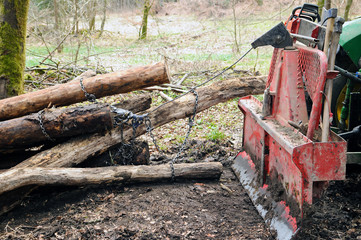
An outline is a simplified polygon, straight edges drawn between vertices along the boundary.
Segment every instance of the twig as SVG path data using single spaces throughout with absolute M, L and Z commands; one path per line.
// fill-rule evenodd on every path
M 52 52 L 48 54 L 48 56 L 43 59 L 39 64 L 40 65 L 44 63 L 51 55 L 52 57 L 52 55 L 63 43 L 70 34 L 71 32 L 70 30 L 67 35 L 63 38 L 57 46 Z
M 184 93 L 188 91 L 184 90 L 183 90 L 175 88 L 167 88 L 156 86 L 152 87 L 148 87 L 143 89 L 143 90 L 152 91 L 158 90 L 159 91 L 163 91 L 172 90 L 172 91 Z
M 26 83 L 30 83 L 34 85 L 35 84 L 47 85 L 52 86 L 57 85 L 53 83 L 47 83 L 35 81 L 27 80 L 23 81 Z
M 174 99 L 170 97 L 163 92 L 161 91 L 160 90 L 159 95 L 167 101 L 170 101 Z
M 178 81 L 176 85 L 182 85 L 182 83 L 186 80 L 189 75 L 189 73 L 186 73 L 179 82 Z
M 183 90 L 183 87 L 179 85 L 171 84 L 164 84 L 160 85 L 163 87 L 167 87 L 179 89 Z

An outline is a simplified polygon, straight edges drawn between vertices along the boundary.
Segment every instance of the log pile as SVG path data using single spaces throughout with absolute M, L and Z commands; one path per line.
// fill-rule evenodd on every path
M 151 95 L 138 95 L 121 103 L 111 106 L 99 103 L 78 107 L 54 108 L 93 99 L 93 96 L 100 97 L 140 90 L 161 89 L 165 86 L 182 89 L 170 84 L 167 68 L 163 63 L 156 64 L 124 71 L 97 76 L 85 75 L 67 83 L 15 97 L 0 100 L 0 167 L 4 168 L 0 172 L 0 214 L 8 211 L 18 204 L 28 194 L 38 186 L 51 184 L 74 185 L 96 184 L 112 182 L 124 183 L 162 181 L 172 179 L 172 172 L 169 164 L 156 166 L 114 166 L 90 168 L 79 168 L 79 164 L 92 157 L 100 155 L 116 146 L 130 145 L 125 143 L 135 143 L 135 138 L 149 131 L 149 125 L 145 126 L 144 121 L 151 123 L 153 129 L 175 120 L 191 116 L 194 110 L 195 96 L 192 92 L 163 106 L 151 108 Z M 237 97 L 263 93 L 266 77 L 248 77 L 250 78 L 234 79 L 217 82 L 205 87 L 196 88 L 198 96 L 197 113 L 217 104 Z M 218 178 L 222 171 L 222 165 L 218 163 L 196 163 L 194 164 L 174 164 L 174 174 L 177 179 L 200 178 Z M 138 161 L 144 164 L 148 160 L 139 160 L 148 155 L 147 148 L 143 146 L 139 152 Z M 27 156 L 23 160 L 18 156 Z M 128 119 L 133 124 L 127 124 Z

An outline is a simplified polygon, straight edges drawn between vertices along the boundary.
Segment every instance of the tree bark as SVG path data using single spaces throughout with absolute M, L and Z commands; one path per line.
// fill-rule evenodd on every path
M 322 14 L 322 10 L 324 6 L 325 0 L 317 0 L 317 4 L 319 9 L 318 10 L 319 15 L 321 16 Z
M 82 107 L 59 109 L 47 109 L 41 114 L 40 112 L 23 117 L 0 122 L 0 152 L 6 152 L 23 149 L 40 145 L 47 142 L 55 142 L 69 137 L 86 134 L 86 133 L 105 132 L 113 127 L 113 115 L 109 106 L 90 105 Z
M 40 145 L 51 141 L 56 142 L 70 137 L 89 133 L 104 132 L 113 128 L 113 121 L 115 114 L 111 112 L 111 107 L 104 105 L 86 105 L 88 106 L 60 109 L 48 109 L 44 110 L 43 114 L 39 113 L 32 114 L 27 116 L 0 122 L 0 152 L 10 152 Z M 138 97 L 134 100 L 129 100 L 124 103 L 113 105 L 118 108 L 123 108 L 124 105 L 133 110 L 143 109 L 143 111 L 150 108 L 151 97 L 142 95 L 144 99 Z M 39 119 L 41 117 L 41 123 Z
M 1 0 L 0 3 L 0 99 L 18 95 L 22 93 L 24 88 L 23 74 L 25 66 L 25 45 L 26 31 L 27 17 L 29 5 L 29 0 Z
M 79 7 L 78 4 L 78 0 L 74 0 L 73 2 L 74 8 L 75 6 L 74 15 L 74 26 L 73 31 L 76 36 L 77 36 L 77 35 L 79 31 L 79 22 L 78 17 L 79 13 L 78 11 Z
M 95 0 L 90 0 L 90 2 L 88 4 L 88 16 L 89 28 L 89 32 L 91 32 L 95 30 L 95 23 L 96 13 L 96 9 L 97 1 Z
M 99 37 L 101 37 L 102 33 L 103 35 L 106 19 L 106 14 L 107 4 L 107 0 L 103 0 L 103 16 L 102 18 L 100 30 Z
M 106 74 L 84 79 L 83 84 L 85 89 L 88 93 L 93 94 L 98 98 L 105 96 L 128 92 L 155 85 L 159 85 L 165 83 L 169 83 L 169 78 L 166 66 L 162 63 L 157 63 L 157 64 L 145 66 L 123 71 Z M 6 99 L 0 100 L 0 121 L 18 117 L 31 113 L 36 112 L 47 107 L 54 106 L 63 106 L 87 100 L 79 82 L 71 81 L 64 84 L 60 84 L 52 87 L 37 91 Z
M 114 182 L 123 183 L 136 183 L 168 181 L 172 179 L 172 172 L 169 164 L 160 165 L 146 166 L 142 165 L 136 166 L 118 166 L 94 168 L 36 168 L 14 169 L 0 175 L 0 194 L 26 186 L 33 185 L 41 186 L 48 185 L 80 185 L 101 184 Z M 209 163 L 192 163 L 174 164 L 175 179 L 218 179 L 222 172 L 222 164 L 218 162 L 211 162 Z
M 351 0 L 347 0 L 347 4 L 346 2 L 344 17 L 345 21 L 348 21 L 349 19 L 349 12 L 351 8 L 352 4 L 353 1 Z
M 325 0 L 324 5 L 324 7 L 327 9 L 325 10 L 331 9 L 332 1 L 330 0 Z
M 60 144 L 48 150 L 42 152 L 22 162 L 9 170 L 4 171 L 4 172 L 31 167 L 45 167 L 49 168 L 68 167 L 74 166 L 86 160 L 89 156 L 93 156 L 101 154 L 114 145 L 121 141 L 121 135 L 119 129 L 114 129 L 103 136 L 96 134 L 72 139 L 66 143 Z M 267 78 L 265 75 L 261 77 L 254 77 L 226 80 L 214 83 L 209 86 L 197 89 L 199 97 L 199 104 L 197 110 L 199 112 L 219 103 L 228 101 L 236 97 L 240 97 L 255 94 L 262 94 L 264 89 Z M 195 98 L 193 94 L 189 94 L 157 109 L 150 110 L 149 116 L 154 128 L 161 126 L 169 122 L 191 116 L 193 113 Z M 21 202 L 21 199 L 28 195 L 34 188 L 32 185 L 24 188 L 17 189 L 15 193 L 10 192 L 0 195 L 0 215 L 12 209 Z M 132 129 L 126 129 L 124 132 L 124 140 L 130 140 L 132 136 Z M 142 125 L 137 128 L 137 136 L 147 133 L 145 127 Z
M 146 39 L 147 35 L 148 20 L 149 12 L 152 6 L 153 2 L 151 3 L 150 1 L 152 0 L 144 0 L 143 10 L 143 14 L 142 23 L 139 32 L 139 40 L 142 40 Z
M 43 140 L 47 140 L 48 145 L 45 147 L 49 147 L 49 145 L 55 144 L 49 140 L 44 138 L 46 135 L 39 135 L 39 132 L 36 132 L 36 128 L 40 127 L 36 125 L 37 119 L 35 118 L 34 126 L 30 129 L 24 129 L 21 124 L 15 125 L 17 126 L 13 128 L 13 132 L 9 127 L 10 134 L 16 135 L 14 138 L 6 137 L 7 133 L 0 133 L 1 139 L 0 137 L 0 142 L 6 142 L 5 139 L 10 139 L 9 142 L 19 141 L 20 140 L 15 137 L 24 139 L 24 135 L 30 136 L 22 142 L 19 143 L 23 146 L 27 145 L 31 142 L 40 142 L 38 138 L 42 138 Z M 34 155 L 39 152 L 39 150 L 27 151 L 22 150 L 20 151 L 16 151 L 13 149 L 6 150 L 4 146 L 0 150 L 0 168 L 4 169 L 12 167 L 24 160 Z M 130 99 L 124 100 L 119 103 L 112 105 L 118 108 L 126 109 L 134 113 L 137 113 L 145 111 L 150 108 L 152 100 L 150 94 L 141 94 L 130 97 Z M 100 118 L 100 121 L 95 123 L 95 128 L 100 130 L 105 129 L 104 124 L 100 124 L 105 120 Z M 76 129 L 77 134 L 83 130 L 78 124 L 83 125 L 82 121 L 78 121 Z M 75 108 L 69 110 L 65 109 L 56 111 L 65 111 L 72 113 Z M 22 128 L 26 133 L 19 133 L 17 128 Z M 68 125 L 69 119 L 64 122 L 58 123 L 63 125 Z M 9 119 L 8 121 L 0 122 L 0 126 L 9 121 L 14 121 Z M 45 117 L 43 123 L 45 124 L 46 130 L 48 129 L 46 124 Z M 50 131 L 46 132 L 51 136 L 54 137 Z M 13 143 L 7 148 L 14 148 Z M 73 128 L 76 126 L 70 124 L 69 128 Z M 102 111 L 94 109 L 98 114 Z M 87 131 L 93 131 L 92 128 L 84 130 Z M 70 130 L 65 127 L 64 131 L 67 132 Z M 0 132 L 5 132 L 4 129 L 0 129 Z M 33 137 L 38 133 L 39 137 Z M 108 121 L 108 128 L 112 127 L 110 126 Z M 90 120 L 85 119 L 86 123 Z M 71 135 L 76 134 L 71 132 L 70 132 Z M 90 118 L 95 119 L 91 115 Z M 31 132 L 27 135 L 26 132 Z M 64 115 L 60 115 L 61 118 Z M 84 119 L 83 115 L 81 119 Z M 107 114 L 105 117 L 108 118 Z M 26 119 L 27 117 L 21 118 Z M 80 118 L 75 118 L 79 120 Z M 84 112 L 84 109 L 81 111 Z M 50 124 L 54 125 L 53 123 Z

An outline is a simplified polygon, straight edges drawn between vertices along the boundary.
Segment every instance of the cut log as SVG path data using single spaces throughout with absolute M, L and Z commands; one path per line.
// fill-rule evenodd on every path
M 87 93 L 94 94 L 97 98 L 137 90 L 151 86 L 169 83 L 169 78 L 167 68 L 164 63 L 157 63 L 157 64 L 140 67 L 124 71 L 116 72 L 92 77 L 83 80 L 84 87 Z M 58 85 L 34 92 L 32 92 L 18 96 L 1 100 L 0 103 L 0 121 L 14 118 L 38 111 L 51 106 L 63 106 L 87 100 L 84 92 L 81 87 L 80 81 L 70 81 L 70 82 Z
M 69 137 L 86 134 L 87 133 L 104 132 L 105 130 L 113 128 L 113 114 L 109 106 L 96 104 L 81 107 L 60 109 L 47 109 L 42 113 L 32 114 L 27 116 L 0 122 L 0 153 L 7 153 L 39 145 L 51 141 L 55 142 Z M 133 100 L 113 105 L 119 108 L 127 107 L 138 112 L 146 110 L 150 107 L 151 97 L 143 95 Z
M 20 151 L 15 151 L 11 150 L 7 151 L 4 149 L 0 149 L 0 169 L 4 169 L 12 167 L 39 152 L 42 149 L 36 148 L 29 149 Z M 141 94 L 139 95 L 134 95 L 129 99 L 124 100 L 119 103 L 114 104 L 115 107 L 125 109 L 130 111 L 134 113 L 144 112 L 146 110 L 150 108 L 152 99 L 150 94 Z M 48 141 L 46 148 L 50 148 L 53 143 Z M 28 141 L 34 141 L 31 137 Z M 3 141 L 0 137 L 0 142 Z M 0 126 L 2 123 L 0 121 Z M 100 125 L 96 127 L 100 127 Z M 12 120 L 7 120 L 10 121 Z
M 104 135 L 95 134 L 91 136 L 80 137 L 72 139 L 65 143 L 58 145 L 51 149 L 42 152 L 17 165 L 16 168 L 33 167 L 70 167 L 78 164 L 85 160 L 90 156 L 101 154 L 109 148 L 121 141 L 121 134 L 119 129 L 114 129 Z M 202 111 L 221 102 L 225 102 L 234 98 L 248 95 L 261 94 L 263 93 L 267 77 L 262 78 L 258 77 L 252 78 L 248 77 L 244 79 L 235 79 L 220 81 L 212 84 L 208 86 L 197 89 L 199 97 L 198 102 L 197 112 Z M 175 100 L 154 110 L 150 109 L 149 117 L 154 128 L 158 127 L 175 120 L 190 117 L 193 113 L 195 96 L 190 93 L 183 97 Z M 124 129 L 124 140 L 129 141 L 132 136 L 132 129 Z M 144 124 L 137 128 L 137 136 L 147 133 Z
M 115 129 L 104 135 L 94 134 L 90 136 L 86 136 L 75 138 L 44 151 L 26 160 L 9 170 L 4 171 L 3 174 L 14 169 L 22 169 L 30 167 L 45 167 L 49 168 L 68 167 L 74 166 L 84 161 L 89 157 L 101 154 L 114 145 L 121 142 L 121 135 L 119 129 Z M 202 111 L 221 102 L 225 102 L 234 98 L 248 95 L 261 94 L 263 93 L 267 77 L 265 77 L 244 78 L 219 81 L 208 86 L 197 89 L 199 97 L 199 104 L 196 112 Z M 175 120 L 190 117 L 193 113 L 195 97 L 192 93 L 187 95 L 159 108 L 151 110 L 149 116 L 154 128 L 158 127 Z M 12 209 L 21 202 L 21 198 L 23 198 L 34 189 L 30 185 L 27 190 L 22 188 L 19 195 L 15 199 L 13 193 L 4 194 L 0 195 L 0 215 Z M 124 139 L 129 140 L 132 136 L 132 129 L 126 129 L 124 132 Z M 137 136 L 146 133 L 146 128 L 142 125 L 137 128 Z
M 34 146 L 38 146 L 46 142 L 50 141 L 54 142 L 65 138 L 84 134 L 88 133 L 103 132 L 112 128 L 113 126 L 113 119 L 110 107 L 92 104 L 83 107 L 59 109 L 46 109 L 42 114 L 38 113 L 27 116 L 0 122 L 0 152 L 7 152 L 10 150 L 18 150 Z
M 0 175 L 0 194 L 26 186 L 35 185 L 41 186 L 48 185 L 81 185 L 98 184 L 114 182 L 127 183 L 153 182 L 168 181 L 172 179 L 172 172 L 169 164 L 160 165 L 146 166 L 142 165 L 138 166 L 120 166 L 93 168 L 36 168 L 14 169 Z M 192 163 L 174 164 L 174 173 L 177 180 L 184 179 L 218 179 L 222 172 L 222 164 L 218 162 L 212 162 L 208 163 Z

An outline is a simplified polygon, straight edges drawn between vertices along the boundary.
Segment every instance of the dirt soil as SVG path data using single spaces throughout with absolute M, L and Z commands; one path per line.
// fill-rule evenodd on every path
M 191 141 L 192 147 L 187 148 L 183 157 L 197 156 L 197 161 L 220 161 L 224 166 L 224 172 L 219 180 L 195 181 L 184 182 L 129 185 L 124 186 L 115 184 L 103 186 L 73 187 L 51 187 L 41 188 L 25 199 L 22 205 L 0 218 L 0 239 L 269 239 L 273 238 L 230 168 L 233 153 L 229 144 L 223 144 L 207 141 Z M 314 204 L 313 211 L 305 221 L 296 239 L 361 239 L 361 212 L 360 208 L 361 198 L 361 167 L 353 167 L 349 172 L 347 181 L 332 182 L 325 196 Z M 151 164 L 160 164 L 168 161 L 176 152 L 175 148 L 166 155 L 156 155 L 151 157 Z
M 125 186 L 114 184 L 105 186 L 77 187 L 68 188 L 52 187 L 42 188 L 38 190 L 25 200 L 22 205 L 0 218 L 1 239 L 267 239 L 271 237 L 268 230 L 230 168 L 231 161 L 229 147 L 220 145 L 214 142 L 191 141 L 193 148 L 186 150 L 187 154 L 197 156 L 199 161 L 221 161 L 225 167 L 224 172 L 219 180 L 197 181 L 184 182 L 129 185 Z M 158 164 L 168 161 L 167 156 L 151 156 L 152 164 Z

